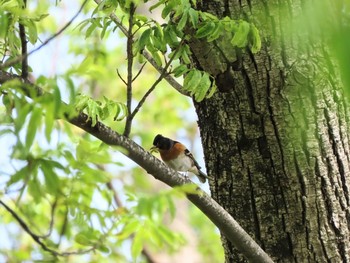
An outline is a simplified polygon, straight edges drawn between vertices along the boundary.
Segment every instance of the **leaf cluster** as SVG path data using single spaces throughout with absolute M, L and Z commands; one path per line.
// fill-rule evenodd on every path
M 38 11 L 36 10 L 30 11 L 29 9 L 25 9 L 25 3 L 21 0 L 0 0 L 0 25 L 1 23 L 0 32 L 0 55 L 2 58 L 1 62 L 5 63 L 15 58 L 21 54 L 21 49 L 20 51 L 21 44 L 20 40 L 18 36 L 19 33 L 18 24 L 23 24 L 26 28 L 26 38 L 30 43 L 34 45 L 38 40 L 38 24 L 42 22 L 49 14 L 42 10 Z M 20 64 L 18 63 L 12 66 L 18 74 L 21 72 Z

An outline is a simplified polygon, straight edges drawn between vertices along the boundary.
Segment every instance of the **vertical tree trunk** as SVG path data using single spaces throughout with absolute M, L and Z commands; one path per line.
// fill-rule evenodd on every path
M 240 52 L 234 49 L 234 54 L 225 48 L 225 44 L 194 41 L 190 45 L 199 67 L 215 75 L 219 91 L 211 98 L 196 104 L 208 173 L 214 179 L 210 181 L 212 196 L 237 219 L 242 226 L 249 232 L 272 257 L 277 262 L 350 262 L 349 225 L 350 221 L 349 206 L 349 127 L 348 110 L 344 102 L 342 89 L 335 71 L 330 70 L 331 62 L 324 43 L 316 44 L 312 41 L 313 34 L 308 24 L 303 24 L 303 28 L 287 29 L 293 18 L 300 16 L 306 7 L 302 5 L 305 1 L 257 1 L 213 1 L 204 1 L 199 8 L 222 17 L 227 16 L 236 19 L 240 18 L 254 22 L 262 35 L 263 42 L 262 51 L 254 55 L 247 50 Z M 227 262 L 245 262 L 223 236 Z

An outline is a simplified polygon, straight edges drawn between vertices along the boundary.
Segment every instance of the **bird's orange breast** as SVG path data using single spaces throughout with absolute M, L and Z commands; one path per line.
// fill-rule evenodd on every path
M 171 149 L 167 150 L 159 150 L 162 160 L 166 162 L 172 160 L 176 158 L 185 151 L 186 147 L 185 146 L 181 144 L 176 142 Z

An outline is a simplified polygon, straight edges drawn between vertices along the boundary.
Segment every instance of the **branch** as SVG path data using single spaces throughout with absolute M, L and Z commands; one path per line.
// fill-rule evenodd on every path
M 86 250 L 82 250 L 69 252 L 59 252 L 46 246 L 41 240 L 42 238 L 39 236 L 33 233 L 25 222 L 21 219 L 17 213 L 8 206 L 1 200 L 0 199 L 0 204 L 11 214 L 20 225 L 24 231 L 28 233 L 32 238 L 34 241 L 40 245 L 42 249 L 50 253 L 55 256 L 63 256 L 76 255 L 85 254 L 91 251 L 95 250 L 95 248 L 93 247 Z
M 134 14 L 136 10 L 136 9 L 135 5 L 131 2 L 130 6 L 129 19 L 128 29 L 127 36 L 127 102 L 127 106 L 128 114 L 126 118 L 126 120 L 124 132 L 123 136 L 129 137 L 131 130 L 132 118 L 130 118 L 131 116 L 132 91 L 133 73 L 133 63 L 134 59 L 133 52 L 133 41 L 134 43 L 132 30 L 134 23 L 133 24 Z
M 27 52 L 27 42 L 26 37 L 25 28 L 24 24 L 20 23 L 19 24 L 19 33 L 21 44 L 22 63 L 21 68 L 22 66 L 22 70 L 21 74 L 22 78 L 27 78 L 28 76 L 28 57 L 26 56 Z M 23 3 L 23 9 L 27 8 L 26 7 L 26 0 L 24 0 Z
M 175 51 L 173 55 L 170 59 L 166 64 L 157 80 L 155 81 L 151 87 L 144 95 L 137 105 L 132 113 L 131 112 L 130 119 L 132 120 L 138 112 L 146 100 L 147 98 L 152 92 L 163 78 L 168 75 L 167 72 L 168 68 L 170 67 L 171 63 L 180 49 L 180 47 L 183 42 L 183 39 Z
M 63 32 L 70 26 L 75 19 L 80 13 L 85 5 L 88 1 L 89 0 L 85 0 L 78 11 L 77 12 L 65 25 L 64 27 L 50 37 L 40 45 L 40 46 L 28 53 L 27 52 L 23 53 L 22 51 L 22 55 L 18 56 L 15 58 L 10 60 L 3 64 L 0 64 L 0 70 L 10 67 L 21 61 L 28 58 L 28 56 L 29 56 L 36 52 L 46 45 Z
M 75 117 L 67 120 L 67 121 L 94 136 L 110 146 L 118 146 L 126 149 L 122 153 L 132 160 L 157 179 L 172 187 L 179 186 L 193 182 L 189 179 L 182 177 L 175 171 L 171 169 L 162 162 L 140 146 L 130 139 L 118 133 L 99 121 L 93 128 L 92 122 L 88 115 L 81 112 Z M 198 194 L 190 194 L 186 197 L 196 206 L 216 225 L 223 235 L 251 262 L 272 263 L 273 261 L 225 209 L 221 206 L 204 191 L 198 188 Z M 24 80 L 15 75 L 0 71 L 0 85 L 10 79 L 18 78 L 27 84 L 23 86 L 23 89 L 27 89 L 30 83 L 28 80 Z M 32 84 L 34 90 L 39 90 L 41 89 Z
M 189 93 L 183 90 L 183 89 L 182 85 L 177 82 L 172 76 L 168 75 L 167 74 L 164 78 L 170 85 L 180 93 L 183 95 L 188 96 L 190 97 Z M 109 16 L 111 19 L 118 27 L 125 36 L 128 36 L 128 30 L 114 13 L 111 13 Z M 158 66 L 154 59 L 153 59 L 151 54 L 145 50 L 142 53 L 143 55 L 152 66 L 161 74 L 163 70 L 162 66 Z M 99 0 L 94 0 L 96 4 L 99 4 L 103 1 Z

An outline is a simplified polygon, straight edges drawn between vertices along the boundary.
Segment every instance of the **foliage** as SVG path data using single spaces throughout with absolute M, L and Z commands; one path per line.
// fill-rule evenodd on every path
M 67 22 L 62 44 L 67 47 L 58 72 L 51 78 L 47 72 L 39 73 L 38 66 L 52 65 L 56 61 L 47 59 L 48 54 L 29 57 L 29 66 L 21 56 L 23 44 L 38 51 L 58 35 L 61 19 L 64 1 L 54 4 L 48 1 L 32 2 L 27 5 L 21 0 L 0 0 L 0 71 L 21 75 L 25 68 L 34 73 L 30 78 L 41 92 L 17 80 L 3 81 L 0 88 L 2 99 L 0 111 L 0 145 L 7 145 L 0 162 L 1 183 L 0 200 L 8 207 L 1 210 L 2 226 L 9 229 L 7 238 L 17 249 L 1 246 L 2 259 L 12 261 L 29 260 L 55 260 L 59 257 L 67 257 L 75 262 L 80 261 L 102 262 L 106 259 L 122 261 L 141 261 L 142 249 L 176 251 L 186 244 L 184 236 L 171 230 L 164 222 L 166 217 L 174 218 L 176 214 L 176 199 L 190 193 L 195 193 L 193 186 L 177 189 L 156 191 L 143 171 L 126 161 L 115 150 L 68 124 L 64 120 L 74 117 L 81 111 L 87 113 L 94 127 L 99 120 L 121 133 L 131 122 L 130 116 L 138 115 L 132 126 L 132 136 L 146 147 L 150 146 L 155 133 L 166 133 L 174 136 L 185 130 L 188 137 L 195 132 L 195 126 L 187 116 L 189 111 L 189 100 L 169 88 L 160 80 L 169 75 L 183 79 L 183 93 L 187 92 L 198 101 L 211 97 L 216 89 L 212 76 L 205 72 L 195 69 L 191 58 L 191 51 L 187 43 L 193 37 L 201 41 L 217 42 L 228 32 L 232 33 L 231 43 L 233 47 L 244 48 L 249 47 L 253 53 L 260 49 L 260 37 L 254 25 L 242 20 L 220 19 L 208 13 L 197 11 L 195 2 L 180 0 L 160 1 L 149 8 L 151 12 L 159 11 L 166 24 L 139 13 L 134 6 L 143 5 L 143 1 L 102 1 L 97 5 L 83 1 L 83 11 L 74 23 Z M 212 253 L 211 261 L 222 261 L 222 250 L 215 231 L 205 227 L 203 216 L 193 215 L 193 225 L 206 228 L 203 232 L 200 251 L 205 255 Z M 145 63 L 144 52 L 149 52 L 162 75 L 157 79 L 154 67 Z M 202 243 L 208 236 L 217 238 L 215 244 Z M 25 27 L 26 36 L 21 39 L 18 23 Z M 125 42 L 132 44 L 132 50 L 124 49 Z M 121 37 L 119 32 L 132 34 Z M 13 225 L 17 226 L 16 231 L 10 231 Z M 156 97 L 152 92 L 157 86 Z M 129 253 L 124 252 L 129 245 Z

